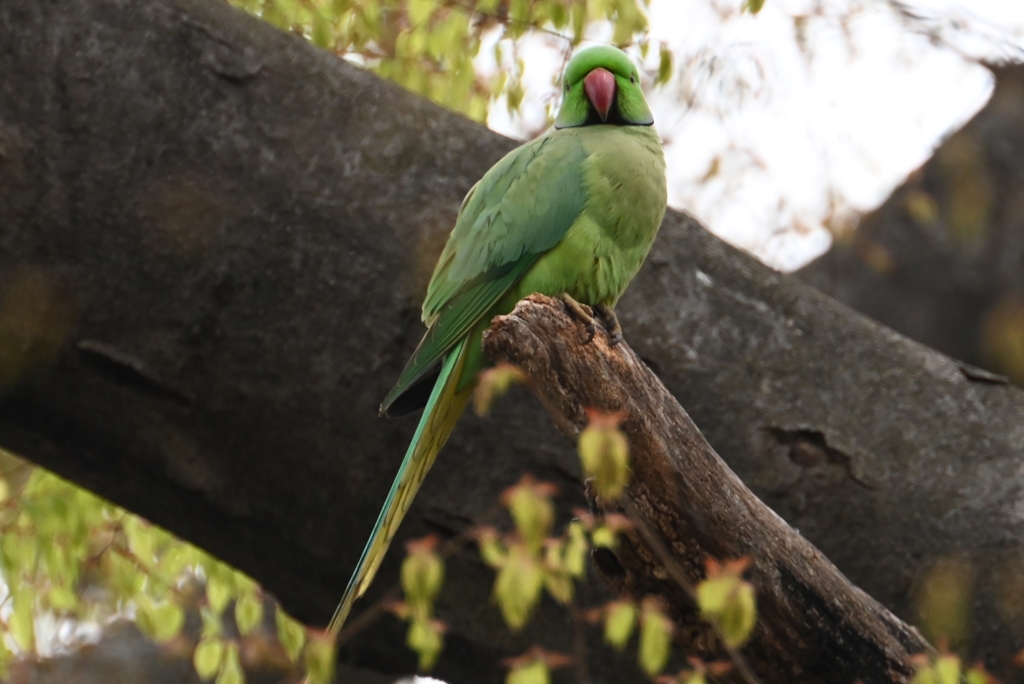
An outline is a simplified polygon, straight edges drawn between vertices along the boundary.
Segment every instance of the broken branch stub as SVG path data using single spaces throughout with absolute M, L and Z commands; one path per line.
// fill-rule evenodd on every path
M 520 303 L 510 315 L 497 317 L 484 338 L 485 352 L 492 361 L 512 363 L 526 372 L 530 385 L 564 433 L 574 439 L 587 422 L 585 408 L 628 413 L 622 427 L 630 442 L 632 476 L 622 505 L 590 495 L 591 504 L 597 511 L 640 515 L 640 528 L 652 532 L 658 543 L 647 544 L 640 530 L 623 535 L 616 551 L 596 554 L 594 564 L 615 589 L 636 595 L 657 594 L 667 598 L 686 647 L 705 657 L 721 656 L 721 648 L 709 626 L 698 621 L 690 591 L 703 577 L 706 558 L 750 558 L 749 578 L 757 589 L 758 624 L 743 653 L 751 668 L 765 682 L 909 681 L 914 673 L 909 657 L 932 649 L 920 634 L 847 580 L 827 558 L 751 493 L 713 450 L 681 406 L 625 342 L 611 348 L 601 333 L 588 344 L 583 330 L 567 316 L 558 301 L 535 294 Z

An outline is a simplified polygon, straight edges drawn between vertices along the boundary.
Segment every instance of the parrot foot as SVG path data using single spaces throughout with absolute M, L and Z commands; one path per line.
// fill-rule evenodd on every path
M 623 340 L 623 336 L 622 329 L 616 314 L 612 308 L 606 305 L 600 304 L 593 307 L 594 312 L 604 328 L 608 339 L 609 345 L 613 347 Z
M 595 319 L 593 310 L 587 305 L 581 303 L 576 300 L 567 293 L 562 293 L 561 299 L 571 317 L 584 324 L 587 337 L 583 344 L 589 344 L 594 338 L 596 331 Z

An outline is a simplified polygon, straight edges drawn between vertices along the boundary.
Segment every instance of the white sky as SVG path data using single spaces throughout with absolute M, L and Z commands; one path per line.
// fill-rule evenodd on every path
M 720 236 L 782 270 L 793 270 L 829 247 L 832 234 L 825 225 L 841 230 L 852 228 L 858 215 L 879 205 L 907 174 L 927 159 L 935 145 L 983 106 L 993 87 L 990 72 L 965 57 L 1023 56 L 998 41 L 1024 46 L 1024 3 L 1020 0 L 975 0 L 969 4 L 938 0 L 922 0 L 907 5 L 928 19 L 911 32 L 883 0 L 768 0 L 759 15 L 740 14 L 740 0 L 653 0 L 650 13 L 652 37 L 667 44 L 677 57 L 675 79 L 666 86 L 647 91 L 657 125 L 666 143 L 671 205 L 691 211 Z M 488 123 L 494 129 L 520 138 L 544 127 L 545 106 L 558 97 L 550 75 L 560 71 L 562 42 L 544 35 L 527 38 L 519 48 L 528 65 L 524 78 L 527 94 L 521 114 L 510 117 L 502 103 L 493 108 Z M 485 48 L 478 63 L 483 73 L 498 68 Z M 928 28 L 944 39 L 938 45 L 922 33 Z M 953 20 L 967 25 L 968 31 L 950 31 Z M 597 26 L 592 37 L 599 40 L 611 34 Z M 805 28 L 801 46 L 796 27 L 800 21 Z M 656 48 L 648 61 L 656 69 Z

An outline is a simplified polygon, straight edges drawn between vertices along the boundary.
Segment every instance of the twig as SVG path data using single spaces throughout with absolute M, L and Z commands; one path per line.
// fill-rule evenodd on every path
M 592 684 L 587 663 L 587 656 L 585 634 L 585 622 L 584 617 L 574 599 L 568 605 L 574 631 L 573 636 L 573 657 L 575 668 L 577 684 Z
M 566 41 L 571 45 L 574 42 L 571 38 L 557 31 L 545 27 L 534 22 L 514 18 L 507 14 L 500 14 L 483 10 L 473 6 L 467 5 L 457 0 L 449 0 L 447 5 L 472 14 L 488 17 L 503 25 L 516 24 L 530 28 L 536 31 L 545 33 Z

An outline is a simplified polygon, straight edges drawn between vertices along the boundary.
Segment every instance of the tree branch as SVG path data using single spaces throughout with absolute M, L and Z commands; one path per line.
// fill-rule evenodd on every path
M 0 447 L 19 453 L 191 540 L 255 577 L 295 615 L 314 624 L 329 619 L 395 474 L 417 419 L 379 420 L 376 408 L 423 332 L 417 312 L 427 280 L 466 191 L 513 143 L 251 17 L 211 0 L 0 1 L 0 357 Z M 960 553 L 977 565 L 977 583 L 1018 575 L 1024 553 L 1020 477 L 1024 392 L 970 379 L 950 360 L 882 328 L 716 239 L 685 213 L 669 212 L 648 262 L 618 306 L 629 343 L 687 409 L 715 449 L 758 496 L 822 550 L 854 582 L 903 617 L 912 615 L 912 582 L 940 557 Z M 365 604 L 396 581 L 403 539 L 433 531 L 455 535 L 488 509 L 525 471 L 563 484 L 562 514 L 583 503 L 576 458 L 534 402 L 505 401 L 488 420 L 464 416 L 421 491 Z M 468 551 L 451 558 L 438 612 L 451 627 L 436 674 L 458 684 L 495 681 L 504 675 L 500 661 L 537 643 L 566 653 L 573 649 L 564 611 L 546 604 L 522 634 L 508 636 L 490 599 L 493 574 Z M 341 660 L 378 671 L 408 673 L 415 667 L 400 622 L 385 617 L 345 647 Z M 976 591 L 973 609 L 976 641 L 997 664 L 1019 649 L 997 592 Z M 637 671 L 594 641 L 588 648 L 593 684 L 637 680 Z
M 920 635 L 847 580 L 830 561 L 758 499 L 721 460 L 667 389 L 624 342 L 611 349 L 600 333 L 590 344 L 558 301 L 535 294 L 519 304 L 512 314 L 497 318 L 485 337 L 485 351 L 493 362 L 509 362 L 524 370 L 534 391 L 571 439 L 587 424 L 585 406 L 608 412 L 625 410 L 627 415 L 622 427 L 630 441 L 632 477 L 626 495 L 626 513 L 635 512 L 673 554 L 668 560 L 635 530 L 615 553 L 618 563 L 598 563 L 616 588 L 639 597 L 652 593 L 668 597 L 675 616 L 683 622 L 687 646 L 701 649 L 703 658 L 716 655 L 706 627 L 702 630 L 687 589 L 703 579 L 705 559 L 751 558 L 749 576 L 757 588 L 759 622 L 745 653 L 756 673 L 768 682 L 909 681 L 914 671 L 909 656 L 931 650 Z M 622 512 L 621 504 L 591 497 L 591 502 L 600 512 Z M 685 587 L 673 580 L 665 565 L 676 564 L 686 575 Z

